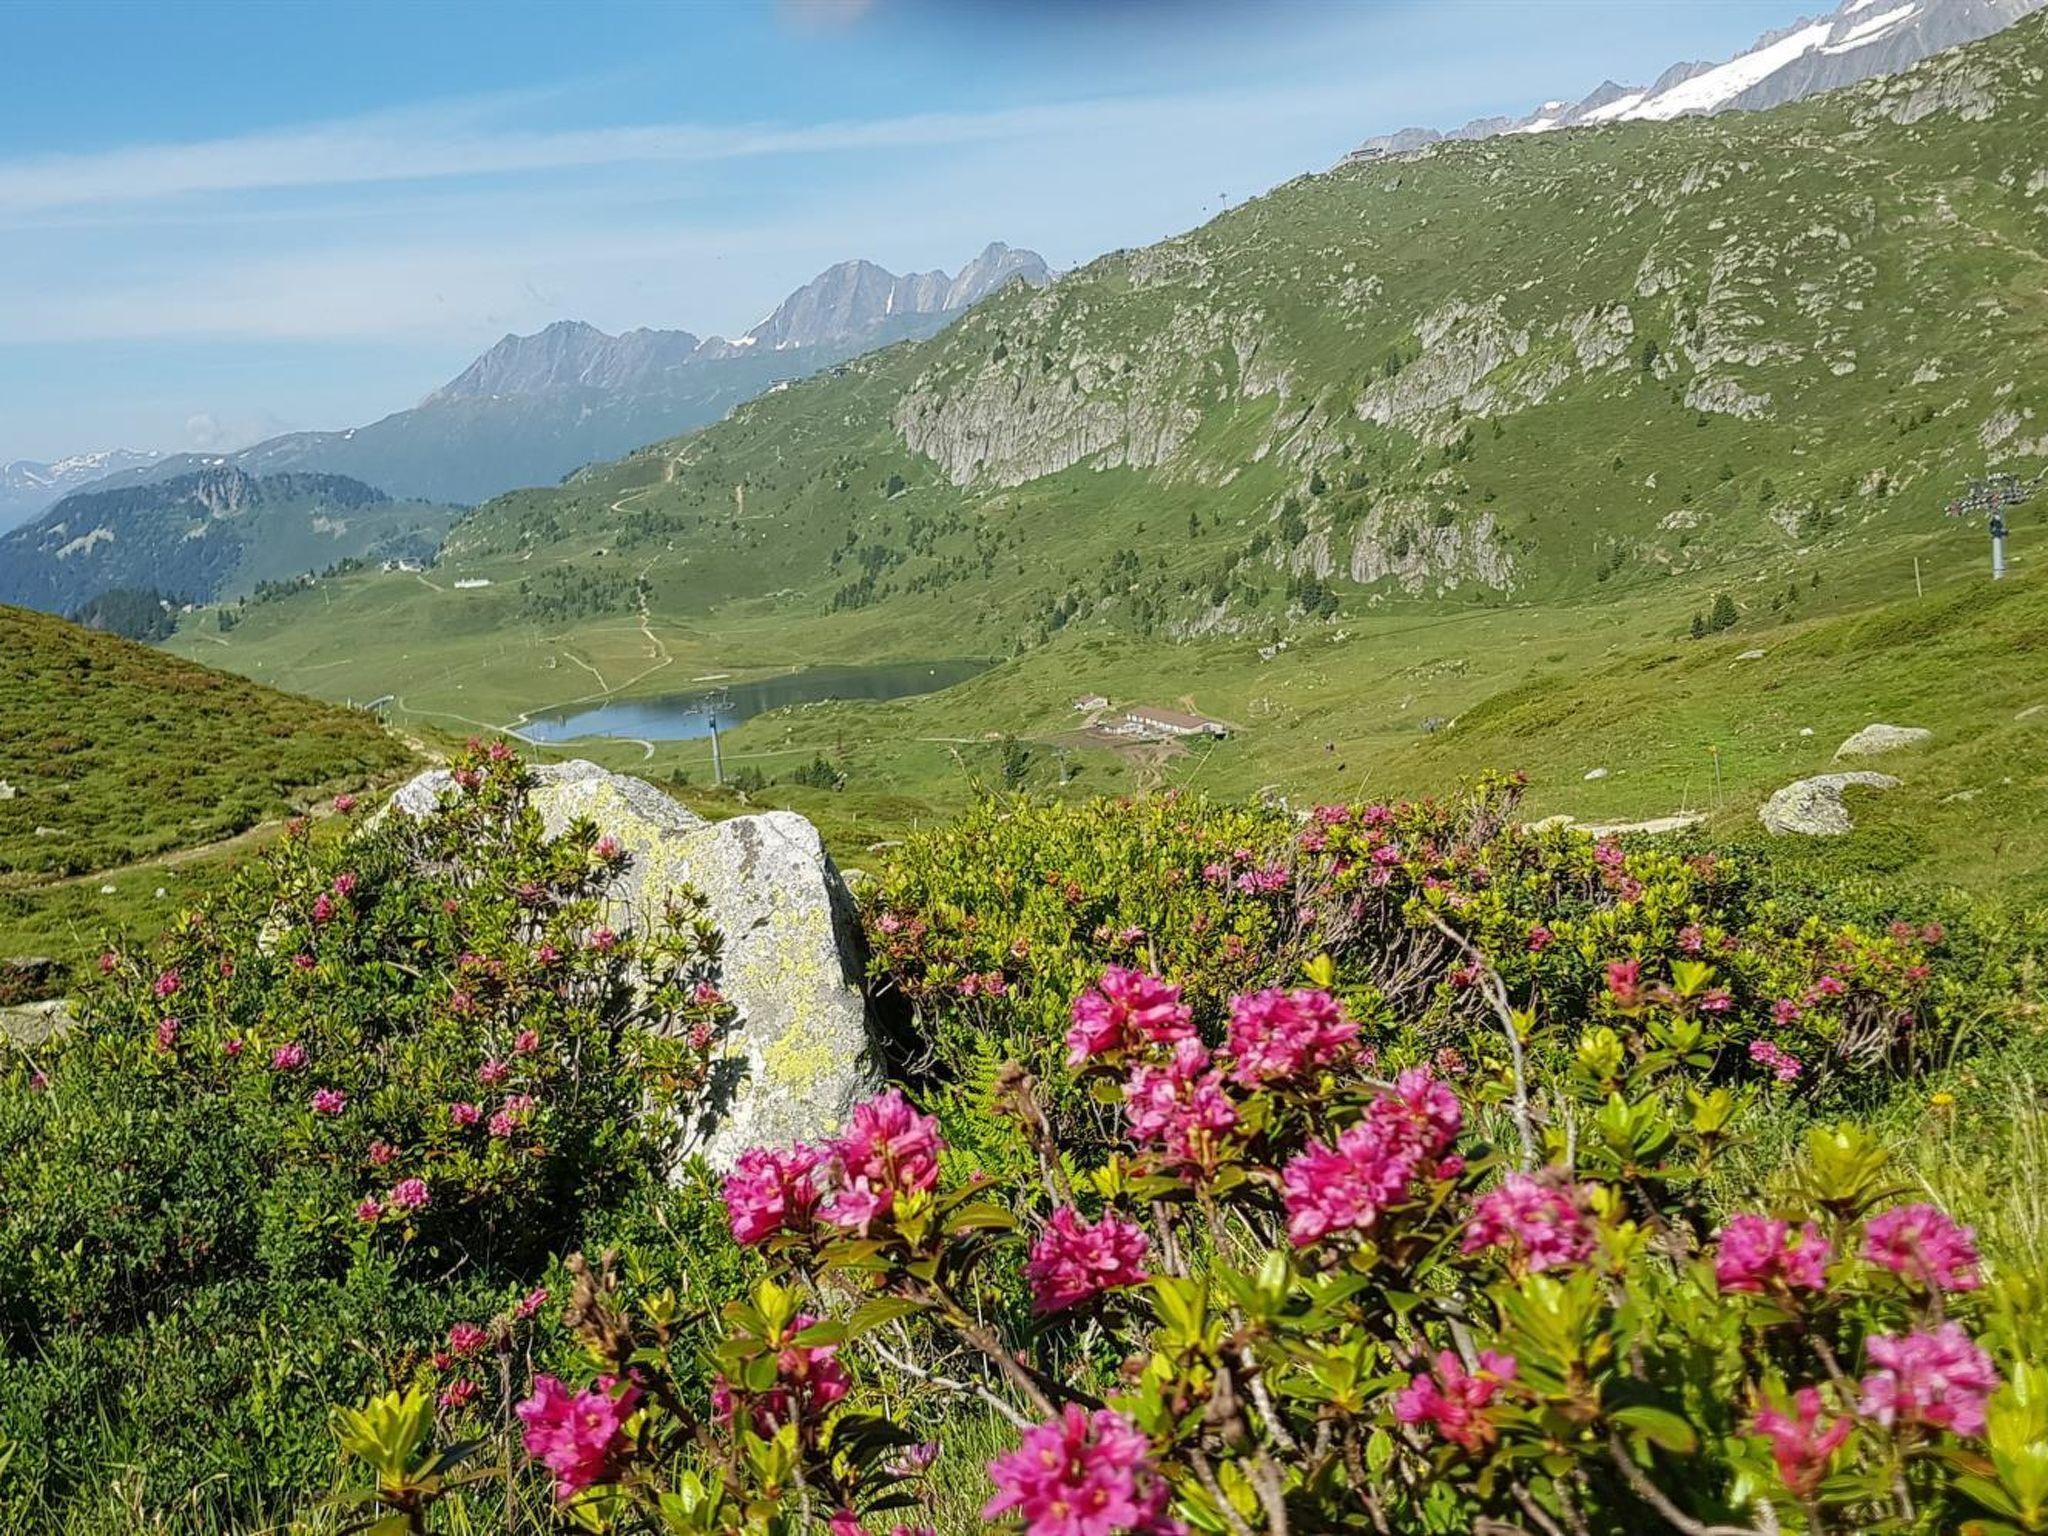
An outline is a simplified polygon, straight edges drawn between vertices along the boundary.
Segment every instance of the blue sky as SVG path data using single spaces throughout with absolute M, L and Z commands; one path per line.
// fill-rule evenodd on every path
M 1724 56 L 1797 13 L 1797 0 L 691 0 L 664 5 L 231 3 L 42 5 L 0 0 L 0 56 L 12 61 L 0 108 L 0 460 L 114 447 L 232 447 L 287 428 L 351 426 L 410 404 L 503 334 L 574 316 L 613 330 L 645 325 L 737 334 L 785 292 L 835 260 L 862 255 L 895 269 L 956 268 L 992 238 L 1035 248 L 1059 267 L 1180 230 L 1293 175 L 1325 167 L 1363 136 L 1412 123 L 1441 126 L 1654 75 L 1679 58 Z

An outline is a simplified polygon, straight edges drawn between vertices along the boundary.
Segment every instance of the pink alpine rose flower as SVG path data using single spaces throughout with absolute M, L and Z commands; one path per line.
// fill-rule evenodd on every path
M 1581 1263 L 1594 1252 L 1595 1240 L 1591 1225 L 1570 1190 L 1523 1173 L 1513 1173 L 1498 1188 L 1481 1196 L 1475 1203 L 1462 1246 L 1467 1254 L 1491 1247 L 1506 1247 L 1518 1268 L 1534 1272 Z
M 343 1091 L 330 1087 L 322 1087 L 314 1090 L 310 1096 L 309 1107 L 314 1114 L 333 1116 L 343 1113 L 347 1104 L 347 1095 Z
M 1927 1203 L 1896 1207 L 1870 1219 L 1865 1228 L 1863 1258 L 1901 1275 L 1932 1291 L 1968 1291 L 1980 1287 L 1979 1258 L 1972 1229 L 1960 1226 L 1937 1207 Z
M 1076 1209 L 1064 1206 L 1054 1212 L 1046 1228 L 1031 1248 L 1025 1271 L 1033 1292 L 1034 1311 L 1042 1315 L 1067 1310 L 1111 1289 L 1141 1283 L 1148 1277 L 1143 1267 L 1148 1243 L 1143 1229 L 1109 1212 L 1091 1227 Z
M 391 1191 L 389 1201 L 391 1208 L 401 1211 L 412 1211 L 426 1207 L 431 1201 L 430 1191 L 424 1180 L 415 1177 L 399 1181 Z
M 1337 1232 L 1370 1230 L 1388 1208 L 1408 1202 L 1421 1180 L 1454 1177 L 1464 1164 L 1449 1153 L 1462 1126 L 1462 1109 L 1453 1091 L 1435 1080 L 1428 1068 L 1413 1068 L 1401 1074 L 1394 1091 L 1377 1097 L 1360 1122 L 1341 1131 L 1333 1147 L 1313 1142 L 1282 1171 L 1290 1237 L 1296 1246 L 1307 1246 Z
M 1752 1214 L 1732 1216 L 1721 1233 L 1715 1261 L 1715 1282 L 1722 1292 L 1763 1293 L 1769 1291 L 1820 1290 L 1825 1287 L 1825 1268 L 1831 1256 L 1831 1248 L 1816 1225 L 1808 1221 L 1795 1231 L 1789 1222 Z
M 1798 1499 L 1810 1499 L 1818 1488 L 1834 1454 L 1849 1437 L 1854 1421 L 1846 1415 L 1823 1421 L 1821 1394 L 1809 1385 L 1795 1394 L 1790 1415 L 1767 1405 L 1757 1409 L 1752 1427 L 1770 1441 L 1771 1453 L 1787 1489 Z
M 943 1144 L 936 1118 L 918 1113 L 899 1089 L 891 1089 L 855 1107 L 845 1132 L 830 1147 L 844 1178 L 850 1183 L 866 1179 L 879 1191 L 920 1191 L 932 1188 L 938 1179 L 937 1155 Z
M 809 1227 L 822 1196 L 818 1175 L 825 1160 L 823 1152 L 800 1143 L 783 1150 L 756 1147 L 741 1153 L 722 1190 L 733 1238 L 745 1246 L 756 1246 L 781 1231 L 803 1231 Z
M 1025 1432 L 1017 1449 L 987 1463 L 996 1494 L 981 1511 L 985 1521 L 1015 1510 L 1028 1536 L 1179 1536 L 1186 1529 L 1168 1514 L 1169 1492 L 1153 1461 L 1148 1440 L 1126 1416 L 1109 1408 L 1090 1412 L 1070 1403 L 1059 1417 Z
M 1898 1424 L 1916 1424 L 1966 1435 L 1980 1434 L 1986 1426 L 1986 1403 L 2001 1381 L 1991 1360 L 1958 1323 L 1946 1322 L 1934 1329 L 1901 1336 L 1877 1336 L 1867 1340 L 1866 1353 L 1875 1370 L 1863 1380 L 1862 1412 L 1888 1428 Z
M 1220 1139 L 1237 1125 L 1237 1111 L 1224 1089 L 1221 1069 L 1210 1067 L 1210 1053 L 1191 1036 L 1177 1041 L 1170 1064 L 1162 1067 L 1143 1062 L 1132 1068 L 1125 1085 L 1125 1114 L 1133 1141 L 1158 1148 L 1176 1163 L 1211 1166 Z
M 1503 1384 L 1514 1380 L 1519 1366 L 1515 1357 L 1488 1350 L 1479 1351 L 1479 1369 L 1468 1372 L 1457 1353 L 1445 1349 L 1435 1357 L 1433 1373 L 1416 1373 L 1395 1398 L 1394 1413 L 1397 1421 L 1408 1425 L 1430 1425 L 1439 1436 L 1470 1454 L 1482 1454 L 1498 1439 L 1498 1429 L 1484 1414 Z
M 1338 1001 L 1325 991 L 1272 989 L 1231 998 L 1227 1050 L 1235 1060 L 1230 1079 L 1246 1088 L 1294 1077 L 1337 1061 L 1350 1049 L 1358 1036 L 1358 1024 L 1345 1017 Z
M 1778 1082 L 1788 1084 L 1798 1079 L 1803 1072 L 1803 1062 L 1773 1041 L 1758 1039 L 1750 1043 L 1748 1053 L 1752 1062 L 1770 1071 Z
M 451 1123 L 458 1128 L 467 1128 L 475 1126 L 482 1118 L 481 1107 L 471 1101 L 452 1102 L 448 1107 L 448 1116 Z
M 367 1224 L 373 1224 L 380 1220 L 383 1213 L 383 1205 L 373 1197 L 366 1197 L 356 1207 L 355 1214 L 358 1221 Z
M 616 1378 L 600 1377 L 592 1388 L 573 1394 L 557 1378 L 544 1375 L 535 1378 L 533 1394 L 514 1409 L 522 1422 L 524 1448 L 555 1475 L 555 1499 L 565 1502 L 584 1489 L 612 1478 L 625 1448 L 625 1424 L 637 1407 L 640 1389 L 629 1384 L 615 1391 Z
M 1071 1066 L 1095 1056 L 1126 1049 L 1145 1042 L 1172 1043 L 1193 1035 L 1192 1009 L 1181 1002 L 1181 989 L 1158 978 L 1124 967 L 1109 966 L 1096 986 L 1078 996 L 1072 1007 L 1072 1025 L 1066 1037 Z
M 458 1358 L 465 1358 L 481 1351 L 488 1342 L 488 1333 L 484 1328 L 472 1322 L 455 1323 L 448 1332 L 448 1343 L 451 1353 Z
M 272 1051 L 271 1064 L 273 1069 L 281 1072 L 294 1071 L 304 1066 L 307 1059 L 307 1052 L 304 1046 L 296 1042 L 289 1042 L 278 1046 Z

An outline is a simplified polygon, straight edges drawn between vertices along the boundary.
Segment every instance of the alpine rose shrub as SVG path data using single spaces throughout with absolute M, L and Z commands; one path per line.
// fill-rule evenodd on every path
M 1305 1531 L 1845 1536 L 1868 1529 L 1988 1533 L 2048 1528 L 2048 1390 L 2031 1288 L 1986 1264 L 1968 1233 L 1938 1210 L 1897 1206 L 1886 1147 L 1852 1124 L 1818 1124 L 1763 1189 L 1730 1156 L 1763 1117 L 1788 1114 L 1846 1074 L 1907 1067 L 1923 1041 L 1931 937 L 1793 911 L 1749 890 L 1725 862 L 1513 829 L 1499 797 L 1449 804 L 1323 808 L 1304 822 L 1156 800 L 1058 813 L 1007 801 L 971 829 L 928 840 L 884 879 L 872 913 L 877 972 L 912 1000 L 936 1045 L 928 1076 L 860 1105 L 830 1145 L 753 1149 L 724 1180 L 724 1224 L 768 1274 L 744 1298 L 706 1298 L 708 1383 L 673 1345 L 686 1303 L 584 1264 L 564 1318 L 600 1378 L 640 1392 L 603 1477 L 572 1493 L 564 1513 L 590 1529 L 696 1533 L 893 1531 L 933 1505 L 922 1430 L 940 1413 L 980 1412 L 1006 1442 L 987 1458 L 984 1518 L 1031 1536 L 1286 1536 Z M 1796 1080 L 1751 1049 L 1760 1040 L 1800 1058 Z

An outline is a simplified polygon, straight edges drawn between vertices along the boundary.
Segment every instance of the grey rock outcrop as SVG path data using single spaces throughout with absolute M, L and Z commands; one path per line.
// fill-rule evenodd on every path
M 0 1008 L 0 1045 L 10 1044 L 25 1048 L 37 1047 L 54 1035 L 67 1030 L 74 1021 L 71 1004 L 62 998 Z
M 1814 836 L 1839 836 L 1854 829 L 1843 794 L 1845 787 L 1858 786 L 1874 789 L 1895 789 L 1901 781 L 1891 776 L 1866 770 L 1817 776 L 1798 781 L 1772 794 L 1759 811 L 1759 820 L 1772 833 Z
M 1931 739 L 1933 733 L 1925 728 L 1905 727 L 1875 722 L 1847 738 L 1836 750 L 1835 758 L 1873 756 L 1921 744 Z
M 724 1044 L 727 1067 L 712 1104 L 692 1129 L 691 1146 L 716 1167 L 727 1167 L 749 1145 L 828 1137 L 841 1126 L 854 1104 L 878 1089 L 881 1079 L 861 986 L 861 940 L 853 903 L 813 824 L 797 814 L 777 811 L 708 823 L 642 780 L 612 773 L 590 762 L 574 761 L 535 768 L 534 804 L 551 836 L 583 817 L 617 840 L 631 857 L 605 896 L 610 923 L 643 928 L 659 922 L 670 895 L 687 886 L 704 896 L 725 941 L 720 986 L 740 1016 Z M 411 780 L 393 796 L 392 808 L 411 817 L 429 816 L 452 785 L 445 769 Z

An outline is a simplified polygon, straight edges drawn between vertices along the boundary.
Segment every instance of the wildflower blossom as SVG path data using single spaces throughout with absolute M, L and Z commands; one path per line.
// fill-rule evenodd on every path
M 478 1384 L 470 1378 L 458 1378 L 442 1390 L 437 1399 L 438 1405 L 447 1411 L 458 1411 L 468 1405 L 475 1397 L 479 1390 Z
M 448 1343 L 451 1353 L 459 1359 L 478 1353 L 488 1343 L 488 1335 L 485 1329 L 475 1323 L 465 1321 L 454 1324 L 448 1332 Z
M 293 955 L 291 963 L 295 968 L 302 972 L 312 971 L 317 965 L 317 959 L 310 953 L 301 952 Z
M 1528 931 L 1526 942 L 1527 949 L 1532 953 L 1540 954 L 1550 946 L 1554 938 L 1551 930 L 1541 923 L 1532 926 Z
M 1583 1262 L 1595 1247 L 1593 1230 L 1570 1192 L 1524 1173 L 1509 1174 L 1501 1186 L 1477 1199 L 1462 1245 L 1467 1254 L 1497 1246 L 1509 1249 L 1520 1267 L 1532 1272 Z
M 1143 1062 L 1132 1069 L 1125 1084 L 1125 1114 L 1132 1139 L 1142 1145 L 1156 1146 L 1177 1162 L 1207 1164 L 1217 1139 L 1235 1126 L 1238 1113 L 1222 1088 L 1222 1071 L 1210 1066 L 1210 1053 L 1192 1036 L 1177 1042 L 1169 1065 L 1162 1067 Z
M 287 1042 L 274 1048 L 271 1058 L 272 1069 L 282 1072 L 297 1070 L 305 1065 L 307 1058 L 307 1050 L 302 1044 L 295 1042 Z
M 152 985 L 152 995 L 160 1001 L 174 995 L 181 989 L 182 979 L 179 971 L 175 968 L 167 968 L 158 974 Z
M 1979 1260 L 1972 1229 L 1960 1226 L 1933 1204 L 1914 1204 L 1894 1208 L 1870 1219 L 1865 1228 L 1863 1257 L 1870 1262 L 1907 1277 L 1934 1291 L 1967 1291 L 1980 1287 Z
M 155 1044 L 160 1051 L 169 1052 L 176 1048 L 181 1028 L 181 1021 L 175 1017 L 166 1017 L 159 1021 L 155 1031 Z
M 447 1112 L 450 1121 L 455 1127 L 464 1129 L 475 1126 L 482 1118 L 481 1107 L 472 1102 L 460 1101 L 449 1104 Z
M 549 1291 L 543 1286 L 530 1292 L 517 1303 L 513 1310 L 514 1317 L 520 1320 L 529 1320 L 538 1314 L 549 1298 Z
M 390 1194 L 390 1204 L 393 1209 L 404 1211 L 422 1209 L 430 1203 L 430 1191 L 424 1180 L 415 1177 L 402 1180 L 395 1185 Z
M 1094 1056 L 1130 1048 L 1144 1042 L 1171 1043 L 1193 1035 L 1192 1010 L 1181 1002 L 1181 989 L 1158 978 L 1124 967 L 1110 966 L 1095 987 L 1081 994 L 1072 1005 L 1072 1025 L 1066 1037 L 1070 1064 L 1076 1065 Z
M 520 1031 L 515 1038 L 513 1049 L 517 1054 L 529 1054 L 537 1050 L 539 1043 L 538 1031 L 528 1028 Z
M 556 1378 L 544 1375 L 535 1378 L 533 1394 L 515 1407 L 522 1424 L 524 1449 L 555 1475 L 555 1498 L 563 1502 L 585 1488 L 608 1480 L 615 1472 L 625 1444 L 624 1424 L 638 1406 L 639 1388 L 629 1384 L 613 1392 L 618 1383 L 611 1376 L 600 1377 L 592 1388 L 573 1394 Z
M 1148 1241 L 1142 1229 L 1110 1212 L 1091 1227 L 1075 1208 L 1063 1207 L 1054 1212 L 1046 1228 L 1031 1248 L 1024 1271 L 1033 1291 L 1034 1311 L 1044 1314 L 1065 1310 L 1087 1301 L 1106 1290 L 1141 1283 L 1147 1278 L 1143 1265 Z
M 1772 1455 L 1787 1489 L 1800 1499 L 1810 1499 L 1817 1490 L 1835 1451 L 1848 1439 L 1854 1423 L 1847 1415 L 1823 1421 L 1821 1394 L 1813 1387 L 1804 1387 L 1795 1394 L 1790 1415 L 1767 1405 L 1759 1408 L 1753 1418 L 1754 1429 L 1768 1438 Z
M 341 1114 L 347 1106 L 347 1096 L 345 1092 L 331 1087 L 322 1087 L 314 1090 L 308 1099 L 312 1113 L 331 1116 Z
M 1344 1054 L 1358 1036 L 1358 1025 L 1344 1016 L 1338 1002 L 1325 991 L 1272 989 L 1231 998 L 1227 1048 L 1235 1063 L 1230 1074 L 1233 1081 L 1247 1087 L 1292 1077 L 1332 1062 Z
M 981 1511 L 985 1521 L 1014 1510 L 1022 1518 L 1027 1536 L 1175 1536 L 1185 1529 L 1168 1515 L 1168 1490 L 1153 1461 L 1147 1439 L 1125 1415 L 1107 1408 L 1091 1412 L 1069 1403 L 1059 1417 L 1026 1431 L 1016 1450 L 988 1462 L 988 1473 L 997 1493 Z
M 352 871 L 345 871 L 336 875 L 331 884 L 332 894 L 338 898 L 345 898 L 352 894 L 359 882 L 359 876 Z
M 918 1113 L 899 1090 L 891 1089 L 855 1107 L 844 1134 L 831 1147 L 847 1179 L 867 1178 L 880 1187 L 904 1190 L 929 1190 L 938 1180 L 937 1154 L 943 1145 L 936 1118 Z
M 1773 1041 L 1760 1039 L 1751 1041 L 1747 1053 L 1753 1063 L 1770 1071 L 1778 1082 L 1788 1084 L 1797 1080 L 1803 1072 L 1803 1062 Z
M 1991 1359 L 1956 1322 L 1947 1322 L 1932 1330 L 1901 1336 L 1876 1336 L 1867 1341 L 1866 1354 L 1877 1370 L 1864 1378 L 1861 1411 L 1888 1428 L 1898 1424 L 1917 1424 L 1973 1436 L 1984 1431 L 1987 1400 L 2000 1383 Z
M 383 1214 L 383 1205 L 375 1197 L 365 1197 L 356 1207 L 355 1214 L 358 1221 L 367 1224 L 375 1224 Z
M 1821 1290 L 1825 1284 L 1825 1267 L 1831 1255 L 1830 1245 L 1811 1221 L 1795 1231 L 1789 1222 L 1744 1213 L 1731 1218 L 1721 1232 L 1715 1263 L 1716 1284 L 1724 1292 L 1760 1293 L 1771 1290 Z
M 386 1166 L 396 1159 L 397 1148 L 387 1141 L 380 1138 L 373 1140 L 367 1152 L 368 1160 L 375 1166 Z
M 1636 1006 L 1642 1000 L 1641 981 L 1641 962 L 1636 959 L 1609 961 L 1605 967 L 1606 987 L 1609 995 L 1617 1006 L 1625 1008 Z
M 809 1225 L 822 1195 L 817 1178 L 825 1154 L 801 1143 L 785 1149 L 753 1148 L 741 1153 L 722 1190 L 733 1238 L 744 1245 L 755 1246 L 781 1230 L 800 1231 Z
M 245 1047 L 245 1042 L 236 1036 L 224 1040 L 222 1047 L 224 1053 L 231 1059 L 238 1058 L 243 1054 Z
M 1486 1350 L 1480 1352 L 1478 1370 L 1468 1372 L 1456 1352 L 1444 1350 L 1435 1357 L 1433 1373 L 1417 1373 L 1396 1396 L 1393 1412 L 1398 1423 L 1432 1426 L 1441 1437 L 1471 1454 L 1483 1453 L 1497 1438 L 1499 1432 L 1484 1412 L 1503 1384 L 1516 1378 L 1518 1363 L 1513 1356 Z
M 617 946 L 618 935 L 608 927 L 598 927 L 590 932 L 586 941 L 590 948 L 600 953 L 608 953 Z
M 622 846 L 615 836 L 606 835 L 599 838 L 594 847 L 594 853 L 599 860 L 606 863 L 613 863 L 623 856 Z
M 476 1080 L 484 1085 L 495 1085 L 504 1081 L 509 1074 L 509 1064 L 500 1059 L 492 1058 L 483 1062 L 477 1069 Z
M 331 920 L 335 911 L 334 901 L 328 894 L 323 893 L 315 898 L 311 908 L 311 919 L 316 924 L 325 924 Z
M 357 802 L 355 795 L 345 793 L 334 796 L 333 807 L 336 812 L 346 814 L 354 809 Z
M 1289 1234 L 1296 1246 L 1307 1246 L 1337 1231 L 1371 1229 L 1387 1208 L 1406 1202 L 1423 1178 L 1454 1176 L 1463 1163 L 1446 1155 L 1462 1126 L 1462 1110 L 1452 1090 L 1435 1081 L 1427 1067 L 1401 1073 L 1394 1091 L 1376 1098 L 1361 1121 L 1340 1133 L 1333 1147 L 1313 1143 L 1282 1170 Z

